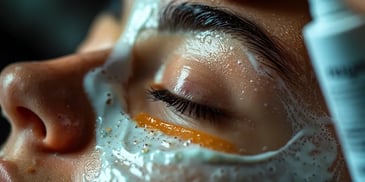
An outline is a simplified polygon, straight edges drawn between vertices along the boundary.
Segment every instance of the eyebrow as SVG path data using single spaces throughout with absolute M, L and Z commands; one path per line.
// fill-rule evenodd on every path
M 159 23 L 159 31 L 180 32 L 207 31 L 211 30 L 218 31 L 231 35 L 235 39 L 240 40 L 243 44 L 246 47 L 256 55 L 264 57 L 265 58 L 256 61 L 272 70 L 284 79 L 294 83 L 293 77 L 295 72 L 288 63 L 289 63 L 287 56 L 278 42 L 274 42 L 258 25 L 246 18 L 235 14 L 229 10 L 198 4 L 194 4 L 185 2 L 185 3 L 178 4 L 170 3 L 165 7 L 160 16 Z M 265 71 L 270 77 L 274 77 L 271 71 Z

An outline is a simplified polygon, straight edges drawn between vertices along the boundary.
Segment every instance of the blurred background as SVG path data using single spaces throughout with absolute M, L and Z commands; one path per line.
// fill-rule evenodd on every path
M 71 53 L 76 49 L 78 45 L 86 35 L 88 28 L 97 14 L 104 10 L 108 10 L 110 5 L 109 0 L 89 0 L 85 1 L 57 0 L 0 0 L 0 41 L 2 44 L 0 50 L 0 69 L 2 70 L 6 65 L 16 61 L 37 60 L 41 60 L 66 55 Z M 2 116 L 0 119 L 0 146 L 9 134 L 9 124 Z

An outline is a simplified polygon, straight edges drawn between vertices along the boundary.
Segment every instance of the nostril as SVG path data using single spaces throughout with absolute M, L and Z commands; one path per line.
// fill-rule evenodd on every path
M 19 122 L 19 127 L 26 128 L 31 128 L 34 135 L 42 139 L 46 137 L 47 133 L 46 127 L 44 123 L 40 117 L 36 114 L 30 110 L 26 108 L 22 107 L 17 107 L 16 109 L 18 113 L 19 119 L 21 122 L 20 124 Z

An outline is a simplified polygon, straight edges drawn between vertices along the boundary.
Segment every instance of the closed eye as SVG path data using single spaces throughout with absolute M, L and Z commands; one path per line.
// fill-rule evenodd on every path
M 148 93 L 151 97 L 153 101 L 161 101 L 167 104 L 167 107 L 171 107 L 180 114 L 182 114 L 196 120 L 206 120 L 212 123 L 216 123 L 218 120 L 223 118 L 227 116 L 226 112 L 225 112 L 221 109 L 202 104 L 196 103 L 187 99 L 178 96 L 172 93 L 166 89 L 159 89 L 149 88 Z

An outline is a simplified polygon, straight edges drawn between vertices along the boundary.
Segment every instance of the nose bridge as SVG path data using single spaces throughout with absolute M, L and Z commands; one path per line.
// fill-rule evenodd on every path
M 4 69 L 0 76 L 0 103 L 3 111 L 10 121 L 14 131 L 19 132 L 31 130 L 33 134 L 32 140 L 39 144 L 43 149 L 60 152 L 64 152 L 82 147 L 91 140 L 93 133 L 95 119 L 92 107 L 89 103 L 83 88 L 83 79 L 87 71 L 102 64 L 105 59 L 106 53 L 99 55 L 78 55 L 66 57 L 55 60 L 40 62 L 27 62 L 14 64 Z

